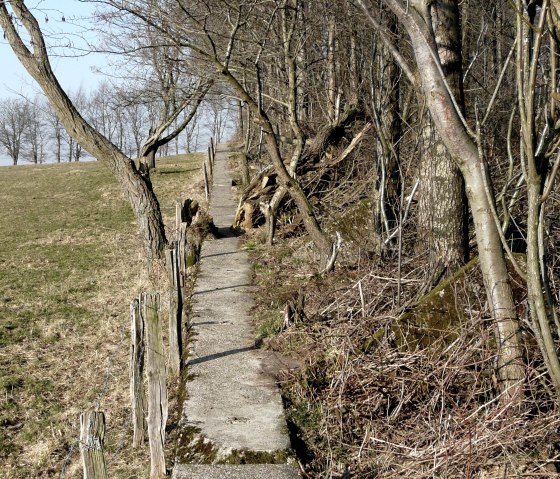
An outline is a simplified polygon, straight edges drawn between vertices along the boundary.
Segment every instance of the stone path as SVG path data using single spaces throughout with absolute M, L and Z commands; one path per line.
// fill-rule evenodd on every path
M 266 359 L 265 353 L 254 346 L 255 338 L 250 315 L 252 300 L 251 270 L 247 253 L 241 250 L 239 239 L 231 233 L 230 228 L 234 220 L 236 205 L 231 189 L 231 178 L 228 166 L 228 157 L 231 153 L 224 147 L 218 147 L 214 169 L 214 182 L 210 200 L 210 213 L 223 238 L 204 241 L 197 283 L 193 295 L 192 322 L 195 338 L 192 345 L 188 370 L 193 379 L 187 382 L 187 396 L 180 426 L 191 435 L 191 444 L 205 451 L 205 463 L 210 456 L 214 464 L 234 455 L 247 458 L 247 462 L 278 462 L 279 458 L 285 457 L 290 445 L 281 398 L 274 379 L 264 371 Z M 174 467 L 172 477 L 176 479 L 219 479 L 238 478 L 295 479 L 300 477 L 295 468 L 286 464 L 243 465 L 239 466 L 224 465 L 178 464 Z

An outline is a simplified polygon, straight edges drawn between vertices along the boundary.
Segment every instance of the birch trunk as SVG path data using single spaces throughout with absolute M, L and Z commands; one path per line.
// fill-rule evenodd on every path
M 421 0 L 411 1 L 409 6 L 398 0 L 386 0 L 386 3 L 406 29 L 411 41 L 417 70 L 415 74 L 403 63 L 405 73 L 423 95 L 435 126 L 449 153 L 459 168 L 465 181 L 466 193 L 472 210 L 479 256 L 479 261 L 488 300 L 493 315 L 498 356 L 497 366 L 503 401 L 518 404 L 523 400 L 525 373 L 519 327 L 513 300 L 510 282 L 498 229 L 492 214 L 491 182 L 477 147 L 465 123 L 456 101 L 450 94 L 435 53 L 436 49 L 427 2 Z M 375 20 L 370 15 L 369 20 L 375 27 Z M 362 8 L 367 9 L 361 0 Z

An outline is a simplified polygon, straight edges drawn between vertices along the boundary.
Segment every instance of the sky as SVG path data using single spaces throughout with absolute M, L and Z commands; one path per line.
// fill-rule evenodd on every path
M 95 71 L 106 66 L 107 60 L 104 56 L 97 54 L 87 54 L 87 41 L 95 43 L 96 35 L 90 31 L 91 24 L 90 20 L 94 9 L 91 4 L 73 0 L 30 0 L 26 2 L 40 23 L 48 44 L 51 49 L 51 64 L 64 89 L 77 90 L 81 87 L 87 91 L 94 88 L 104 77 Z M 30 99 L 40 91 L 38 87 L 22 66 L 5 40 L 0 36 L 0 97 L 21 95 Z
M 111 59 L 106 55 L 92 52 L 90 45 L 98 45 L 100 38 L 96 28 L 99 24 L 94 21 L 95 2 L 75 0 L 26 0 L 26 4 L 40 23 L 49 51 L 49 57 L 54 71 L 60 83 L 67 92 L 75 92 L 81 89 L 85 93 L 95 90 L 99 83 L 108 78 L 101 72 L 111 72 Z M 0 99 L 11 97 L 23 97 L 31 100 L 42 93 L 38 86 L 20 63 L 7 42 L 0 32 Z M 0 165 L 8 165 L 12 162 L 0 146 Z M 20 32 L 25 31 L 20 25 Z
M 87 92 L 94 90 L 105 77 L 100 71 L 107 70 L 108 59 L 105 55 L 92 53 L 88 43 L 95 45 L 98 41 L 98 35 L 92 27 L 92 18 L 95 7 L 92 3 L 76 0 L 27 0 L 26 3 L 39 22 L 49 49 L 49 55 L 52 67 L 60 83 L 67 92 L 74 92 L 80 90 Z M 21 64 L 5 39 L 0 33 L 0 98 L 19 97 L 31 99 L 43 93 Z M 11 161 L 0 147 L 0 165 L 10 165 Z

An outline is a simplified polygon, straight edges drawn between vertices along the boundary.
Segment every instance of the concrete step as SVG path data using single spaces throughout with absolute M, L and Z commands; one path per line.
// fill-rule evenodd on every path
M 180 446 L 172 476 L 177 479 L 295 479 L 300 477 L 296 468 L 287 464 L 222 465 L 216 463 L 231 462 L 227 459 L 243 452 L 260 458 L 254 462 L 279 462 L 279 457 L 290 457 L 291 447 L 281 398 L 275 379 L 269 372 L 270 355 L 255 347 L 255 334 L 251 312 L 253 301 L 252 271 L 247 252 L 241 249 L 239 239 L 230 232 L 237 204 L 231 189 L 231 176 L 228 166 L 229 153 L 218 147 L 215 164 L 210 209 L 215 225 L 225 234 L 217 239 L 204 241 L 201 253 L 201 260 L 192 299 L 190 316 L 193 339 L 187 366 L 189 378 L 186 384 L 187 398 L 183 405 L 183 412 L 179 427 Z
M 272 465 L 264 464 L 262 465 L 183 465 L 175 466 L 171 479 L 302 479 L 299 473 L 292 465 Z

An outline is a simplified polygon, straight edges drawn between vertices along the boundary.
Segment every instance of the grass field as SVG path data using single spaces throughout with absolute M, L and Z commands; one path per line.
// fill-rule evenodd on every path
M 147 448 L 132 452 L 130 445 L 128 382 L 129 328 L 129 303 L 142 288 L 153 287 L 143 271 L 141 248 L 132 212 L 110 173 L 100 163 L 84 163 L 0 168 L 0 426 L 0 478 L 82 477 L 78 444 L 80 411 L 96 408 L 105 411 L 107 423 L 106 449 L 110 478 L 144 477 L 149 464 Z M 165 217 L 174 222 L 175 199 L 190 196 L 199 189 L 200 155 L 182 156 L 159 160 L 157 173 L 152 177 Z

